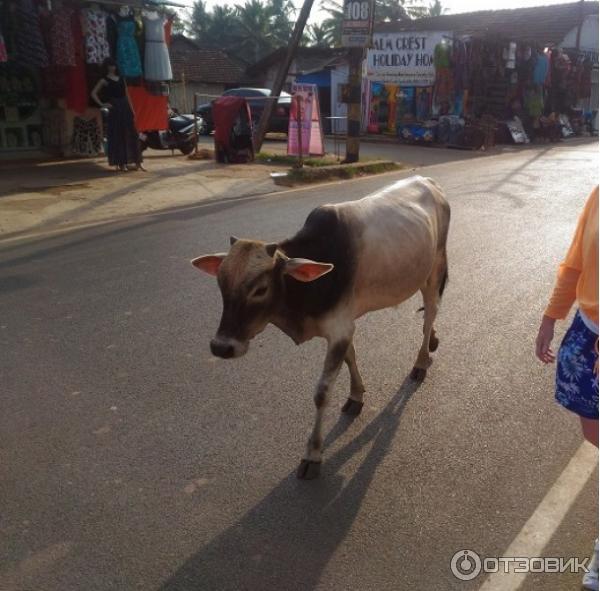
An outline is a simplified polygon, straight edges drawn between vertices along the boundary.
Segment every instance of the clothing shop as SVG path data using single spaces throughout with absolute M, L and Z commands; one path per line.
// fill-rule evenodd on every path
M 366 74 L 363 91 L 363 127 L 365 132 L 395 135 L 403 142 L 440 144 L 452 147 L 478 148 L 499 143 L 527 143 L 532 140 L 552 141 L 578 134 L 596 134 L 598 129 L 598 2 L 586 2 L 524 9 L 504 10 L 441 16 L 396 23 L 382 23 L 375 29 L 372 48 L 368 50 L 364 68 Z
M 104 152 L 105 124 L 100 108 L 91 97 L 91 92 L 104 75 L 104 64 L 107 57 L 115 60 L 135 114 L 135 125 L 138 132 L 167 128 L 167 118 L 169 85 L 172 75 L 168 46 L 174 17 L 163 4 L 133 0 L 127 3 L 116 0 L 91 2 L 72 0 L 0 0 L 0 157 L 26 156 L 28 152 L 43 152 L 49 155 L 69 157 L 98 155 Z M 110 84 L 99 93 L 111 92 Z

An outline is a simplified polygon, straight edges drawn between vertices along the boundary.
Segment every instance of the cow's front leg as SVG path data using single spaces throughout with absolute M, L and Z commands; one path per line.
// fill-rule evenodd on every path
M 350 396 L 342 408 L 342 412 L 350 416 L 358 416 L 362 410 L 363 404 L 363 400 L 365 389 L 357 366 L 355 349 L 352 341 L 346 351 L 345 361 L 348 367 L 350 373 L 351 383 Z
M 316 418 L 313 430 L 308 441 L 306 454 L 297 470 L 297 477 L 301 479 L 314 479 L 319 475 L 322 453 L 323 440 L 322 435 L 322 420 L 329 396 L 346 355 L 352 336 L 329 340 L 323 371 L 317 386 L 314 398 L 316 409 Z

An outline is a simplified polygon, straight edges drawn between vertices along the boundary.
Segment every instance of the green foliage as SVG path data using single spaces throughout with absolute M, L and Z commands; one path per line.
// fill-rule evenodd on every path
M 218 4 L 212 9 L 207 9 L 206 0 L 196 0 L 192 9 L 185 20 L 186 31 L 205 47 L 222 48 L 245 63 L 255 63 L 276 49 L 289 43 L 295 21 L 296 11 L 292 0 L 249 0 L 231 7 L 226 4 Z M 302 44 L 320 47 L 332 47 L 341 45 L 341 35 L 343 16 L 343 0 L 322 0 L 321 8 L 327 15 L 321 23 L 308 25 L 304 33 Z M 377 22 L 403 20 L 428 16 L 436 16 L 446 12 L 439 0 L 435 0 L 427 6 L 422 5 L 419 0 L 376 0 L 375 18 Z
M 203 46 L 224 49 L 239 59 L 248 63 L 254 63 L 277 48 L 288 44 L 293 27 L 295 10 L 292 0 L 246 0 L 244 4 L 237 4 L 233 8 L 225 4 L 216 5 L 212 10 L 208 10 L 204 0 L 196 0 L 187 20 L 187 32 Z
M 437 16 L 445 12 L 440 0 L 436 0 L 427 7 L 420 4 L 419 0 L 375 0 L 375 22 L 407 20 L 429 16 Z M 331 46 L 341 46 L 341 33 L 343 18 L 343 0 L 322 0 L 321 9 L 329 15 L 323 20 L 324 37 Z
M 295 166 L 298 161 L 298 157 L 280 153 L 264 152 L 262 151 L 256 155 L 256 161 L 261 163 L 278 165 Z M 325 156 L 320 158 L 312 157 L 305 157 L 303 160 L 305 166 L 312 167 L 318 167 L 329 166 L 337 163 L 336 159 L 331 156 Z
M 434 0 L 434 2 L 429 5 L 428 14 L 428 16 L 440 16 L 447 11 L 447 9 L 442 7 L 442 4 L 440 0 Z
M 339 164 L 327 166 L 318 166 L 299 168 L 293 168 L 288 171 L 287 178 L 280 181 L 284 184 L 295 184 L 324 182 L 339 179 L 350 179 L 355 177 L 382 173 L 404 169 L 406 167 L 402 164 L 390 161 L 376 161 L 372 162 L 362 162 L 351 164 Z
M 308 25 L 306 33 L 303 40 L 303 45 L 318 47 L 330 47 L 332 43 L 327 29 L 323 23 L 319 24 L 314 24 Z

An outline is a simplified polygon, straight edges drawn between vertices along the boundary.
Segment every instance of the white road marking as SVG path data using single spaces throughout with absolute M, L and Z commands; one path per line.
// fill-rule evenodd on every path
M 586 484 L 598 464 L 597 448 L 584 441 L 531 516 L 509 546 L 503 553 L 503 557 L 539 557 L 569 511 L 575 500 Z M 499 572 L 492 573 L 480 587 L 480 591 L 515 591 L 520 588 L 528 573 L 501 572 L 502 568 Z

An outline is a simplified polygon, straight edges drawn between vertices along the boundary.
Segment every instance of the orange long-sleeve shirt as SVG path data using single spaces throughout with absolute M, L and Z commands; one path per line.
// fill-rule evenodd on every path
M 598 324 L 598 207 L 599 189 L 597 185 L 590 195 L 579 219 L 573 240 L 566 256 L 559 268 L 555 285 L 550 301 L 544 315 L 557 319 L 564 319 L 576 299 L 580 308 L 594 323 Z

